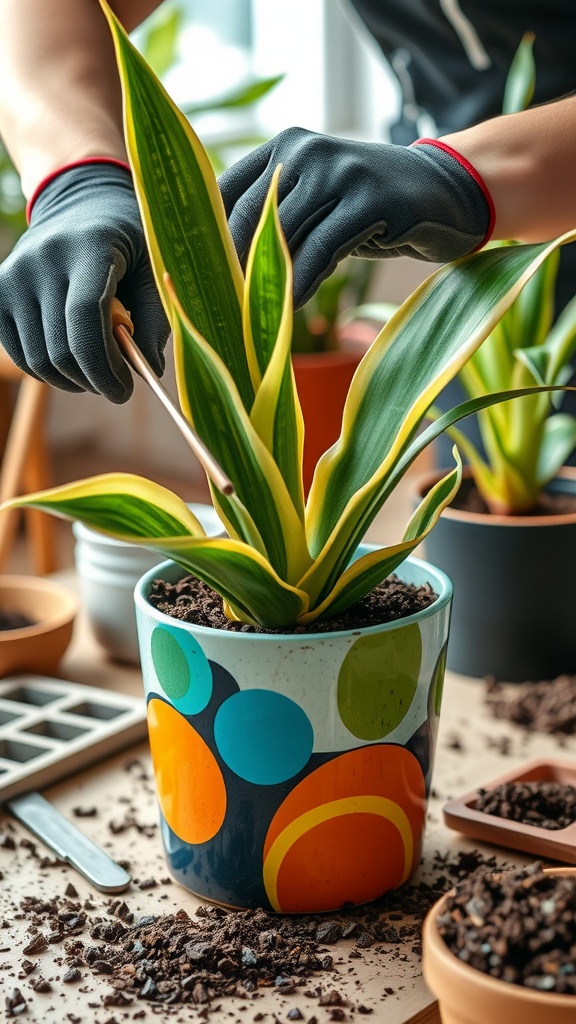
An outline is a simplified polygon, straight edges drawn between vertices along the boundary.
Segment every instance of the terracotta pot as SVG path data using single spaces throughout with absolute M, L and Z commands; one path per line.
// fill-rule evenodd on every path
M 339 351 L 293 355 L 293 364 L 297 388 L 304 418 L 305 432 L 303 470 L 305 494 L 309 491 L 315 467 L 321 455 L 338 439 L 341 428 L 343 408 L 352 378 L 365 350 L 360 346 L 353 351 Z
M 32 620 L 33 624 L 25 627 L 0 631 L 0 677 L 19 672 L 37 672 L 45 674 L 53 673 L 70 643 L 78 602 L 74 593 L 67 588 L 48 579 L 29 576 L 6 576 L 0 576 L 0 610 L 7 612 L 18 612 Z
M 541 992 L 494 978 L 462 962 L 445 944 L 437 929 L 437 920 L 445 910 L 446 895 L 434 905 L 425 919 L 423 931 L 423 971 L 426 982 L 438 1000 L 442 1024 L 573 1024 L 576 1019 L 576 996 Z M 576 868 L 549 869 L 551 874 L 576 876 Z
M 170 561 L 145 574 L 136 590 L 136 609 L 151 747 L 159 803 L 161 830 L 170 871 L 183 886 L 204 898 L 230 906 L 295 913 L 328 911 L 371 900 L 406 881 L 419 861 L 440 708 L 451 599 L 450 581 L 430 565 L 409 557 L 397 571 L 402 579 L 419 585 L 429 580 L 439 598 L 416 614 L 372 627 L 309 634 L 236 632 L 198 626 L 169 617 L 151 606 L 148 597 L 154 577 L 174 583 L 185 571 Z
M 424 546 L 427 559 L 445 571 L 452 580 L 455 592 L 447 666 L 451 671 L 475 677 L 493 675 L 500 680 L 514 682 L 555 678 L 560 673 L 576 673 L 576 631 L 574 627 L 574 582 L 576 578 L 576 513 L 546 516 L 504 516 L 465 512 L 449 507 L 443 511 L 435 528 L 426 539 Z M 564 493 L 576 496 L 576 470 L 565 467 L 547 489 L 551 493 Z M 415 504 L 444 473 L 436 471 L 419 478 L 415 485 Z

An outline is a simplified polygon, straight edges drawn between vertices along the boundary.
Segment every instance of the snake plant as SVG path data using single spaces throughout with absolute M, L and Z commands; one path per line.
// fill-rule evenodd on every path
M 455 467 L 425 496 L 398 542 L 353 559 L 367 528 L 419 453 L 447 426 L 497 400 L 493 395 L 467 402 L 419 432 L 430 404 L 477 349 L 548 254 L 573 234 L 549 243 L 487 250 L 436 270 L 394 314 L 362 360 L 348 393 L 340 439 L 319 461 L 306 505 L 302 485 L 303 423 L 293 376 L 290 350 L 293 318 L 291 261 L 278 218 L 277 191 L 281 168 L 276 168 L 243 274 L 236 254 L 214 173 L 200 141 L 102 0 L 113 36 L 123 89 L 126 139 L 155 278 L 173 331 L 177 384 L 181 409 L 232 482 L 235 492 L 227 496 L 211 483 L 212 499 L 230 536 L 211 540 L 181 498 L 152 481 L 127 474 L 105 475 L 19 498 L 4 507 L 33 506 L 81 522 L 126 542 L 141 544 L 180 564 L 220 593 L 228 616 L 274 630 L 333 616 L 355 603 L 399 566 L 431 529 L 460 486 L 461 464 L 455 449 Z
M 492 512 L 509 515 L 528 513 L 537 506 L 542 491 L 553 478 L 576 446 L 576 417 L 566 413 L 554 413 L 558 395 L 552 392 L 536 394 L 481 410 L 476 416 L 484 453 L 463 433 L 452 428 L 449 432 L 468 460 L 476 487 Z M 551 252 L 481 346 L 460 371 L 459 378 L 467 396 L 475 398 L 500 390 L 528 388 L 532 385 L 563 385 L 571 376 L 570 362 L 576 351 L 576 297 L 569 302 L 555 322 L 555 290 L 559 261 L 558 249 Z M 534 37 L 528 32 L 521 42 L 507 77 L 503 108 L 504 114 L 517 112 L 528 106 L 534 92 L 535 68 L 532 49 Z M 501 242 L 494 245 L 516 248 L 516 242 Z

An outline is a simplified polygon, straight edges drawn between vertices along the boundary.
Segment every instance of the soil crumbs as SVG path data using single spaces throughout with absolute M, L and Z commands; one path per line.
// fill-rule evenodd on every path
M 502 784 L 490 790 L 480 789 L 475 809 L 484 813 L 524 824 L 551 830 L 559 830 L 567 827 L 576 821 L 576 786 L 550 781 L 527 781 Z
M 89 1005 L 95 1008 L 120 1008 L 123 1019 L 138 1020 L 146 1015 L 139 1005 L 150 1004 L 153 1012 L 186 1003 L 194 1007 L 199 1020 L 224 1011 L 226 996 L 254 1001 L 265 987 L 273 987 L 282 996 L 300 994 L 315 999 L 316 1005 L 325 1008 L 331 1021 L 349 1020 L 351 1009 L 360 1014 L 371 1014 L 373 1010 L 356 1001 L 353 1007 L 338 987 L 338 981 L 368 949 L 409 965 L 421 954 L 421 924 L 430 906 L 451 887 L 477 868 L 495 872 L 499 863 L 493 856 L 486 858 L 476 851 L 463 851 L 453 856 L 436 853 L 429 869 L 429 881 L 411 882 L 365 906 L 346 909 L 332 915 L 277 915 L 263 911 L 229 911 L 217 906 L 200 906 L 192 918 L 182 909 L 172 914 L 135 917 L 123 899 L 108 899 L 99 907 L 91 900 L 82 901 L 69 883 L 63 895 L 48 899 L 28 897 L 19 904 L 15 916 L 27 918 L 29 939 L 23 950 L 18 977 L 22 984 L 4 998 L 8 1018 L 25 1013 L 32 993 L 51 993 L 54 981 L 43 976 L 41 957 L 51 943 L 59 943 L 61 971 L 58 980 L 69 986 L 82 982 L 84 992 L 90 992 L 89 971 L 109 982 L 110 992 Z M 296 1004 L 288 1012 L 287 1020 L 305 1020 Z M 253 1022 L 265 1019 L 253 1003 Z M 346 939 L 347 947 L 340 952 L 333 948 Z M 395 995 L 395 989 L 384 987 L 383 996 Z M 348 952 L 349 968 L 341 954 Z M 8 920 L 1 927 L 10 929 Z
M 316 621 L 300 626 L 271 630 L 228 619 L 223 610 L 221 597 L 207 585 L 192 575 L 187 575 L 174 584 L 158 579 L 154 581 L 149 598 L 150 604 L 165 614 L 180 620 L 218 629 L 232 631 L 263 633 L 286 633 L 290 634 L 324 632 L 353 629 L 376 625 L 395 620 L 415 613 L 430 605 L 438 597 L 429 584 L 418 586 L 404 582 L 393 574 L 376 587 L 364 598 L 338 616 L 331 619 Z
M 456 888 L 455 894 L 448 896 L 446 912 L 437 920 L 440 934 L 448 946 L 462 961 L 496 978 L 533 989 L 563 994 L 576 994 L 576 878 L 548 876 L 538 861 L 527 868 L 490 873 L 476 872 Z
M 552 680 L 514 684 L 514 695 L 506 696 L 503 686 L 490 677 L 486 681 L 485 703 L 493 717 L 523 726 L 526 730 L 551 734 L 572 735 L 576 734 L 576 676 L 563 674 Z

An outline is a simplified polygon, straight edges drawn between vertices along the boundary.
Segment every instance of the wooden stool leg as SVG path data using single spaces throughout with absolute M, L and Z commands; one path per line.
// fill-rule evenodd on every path
M 7 441 L 0 474 L 0 503 L 21 494 L 20 486 L 23 480 L 26 463 L 35 440 L 41 432 L 43 423 L 43 415 L 48 389 L 47 385 L 27 376 L 21 383 L 14 412 L 9 436 Z M 7 559 L 12 545 L 18 519 L 18 513 L 3 513 L 0 517 L 0 571 L 2 571 Z
M 49 389 L 45 387 L 43 395 L 37 404 L 30 445 L 23 472 L 23 492 L 27 493 L 50 487 L 53 479 L 51 471 L 50 458 L 45 436 L 46 411 Z M 53 517 L 37 509 L 26 509 L 24 513 L 28 538 L 31 561 L 35 571 L 39 575 L 49 574 L 57 569 L 57 524 Z

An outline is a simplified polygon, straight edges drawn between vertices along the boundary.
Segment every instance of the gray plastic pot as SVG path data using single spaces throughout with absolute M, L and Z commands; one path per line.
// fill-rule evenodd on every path
M 563 673 L 576 673 L 576 513 L 551 516 L 511 517 L 473 513 L 447 508 L 425 542 L 426 558 L 446 572 L 453 582 L 454 598 L 447 666 L 452 671 L 474 677 L 493 675 L 500 680 L 514 682 L 551 679 Z M 565 468 L 547 488 L 549 492 L 576 495 L 576 470 Z M 425 494 L 442 473 L 434 472 L 420 478 L 416 486 L 417 497 Z

